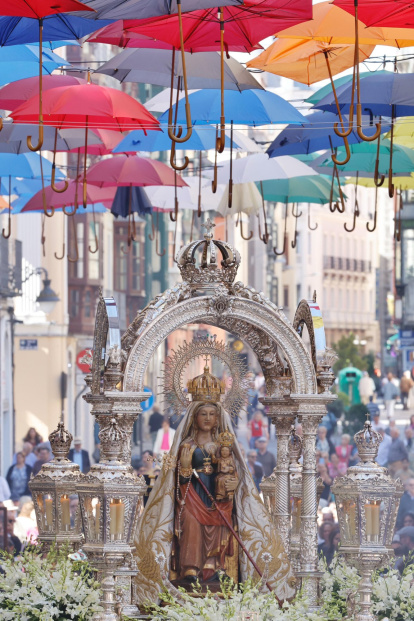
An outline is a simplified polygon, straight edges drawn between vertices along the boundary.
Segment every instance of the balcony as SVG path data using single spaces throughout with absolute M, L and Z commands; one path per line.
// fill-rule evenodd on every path
M 326 270 L 333 270 L 342 272 L 346 272 L 369 273 L 372 271 L 372 263 L 371 261 L 340 257 L 328 256 L 323 256 L 323 268 Z
M 1 236 L 0 241 L 0 297 L 6 298 L 18 296 L 22 295 L 22 242 L 14 239 L 5 239 Z

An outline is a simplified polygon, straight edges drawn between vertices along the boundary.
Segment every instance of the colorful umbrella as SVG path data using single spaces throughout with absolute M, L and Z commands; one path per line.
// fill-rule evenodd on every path
M 314 175 L 310 176 L 296 177 L 288 179 L 280 179 L 266 180 L 262 182 L 263 192 L 265 200 L 273 202 L 307 203 L 324 204 L 330 202 L 331 185 L 331 181 L 329 177 L 320 175 Z M 334 190 L 334 197 L 336 201 L 339 197 L 339 194 Z
M 362 22 L 368 26 L 380 26 L 400 28 L 414 28 L 414 8 L 411 0 L 334 0 L 333 4 L 340 7 L 353 15 L 357 14 Z
M 58 4 L 53 0 L 11 0 L 4 3 L 0 10 L 3 16 L 30 18 L 38 21 L 39 29 L 39 111 L 38 119 L 39 127 L 39 139 L 38 144 L 34 147 L 31 141 L 31 137 L 28 135 L 27 142 L 30 150 L 37 151 L 41 149 L 43 142 L 43 127 L 42 104 L 42 77 L 43 73 L 41 60 L 42 52 L 43 24 L 43 18 L 49 15 L 66 12 L 78 11 L 81 9 L 88 11 L 92 10 L 77 0 L 60 0 Z M 18 76 L 22 78 L 27 76 Z
M 260 154 L 255 154 L 235 160 L 233 163 L 233 180 L 234 184 L 261 181 L 271 179 L 287 179 L 293 177 L 299 177 L 309 175 L 318 175 L 315 171 L 307 165 L 295 158 L 288 156 L 283 156 L 276 158 L 269 158 L 265 153 Z M 225 183 L 229 177 L 228 170 L 230 164 L 226 164 L 218 170 L 218 183 Z
M 52 152 L 75 150 L 84 145 L 84 131 L 81 129 L 64 129 L 60 130 L 48 126 L 44 128 L 44 148 Z M 6 119 L 0 137 L 0 152 L 5 153 L 26 153 L 30 151 L 27 145 L 27 137 L 32 130 L 32 125 L 22 124 L 15 124 Z M 92 143 L 92 148 L 105 150 L 105 146 L 99 137 L 95 133 L 91 132 L 89 136 L 89 147 Z
M 0 88 L 0 109 L 9 110 L 13 110 L 20 105 L 32 97 L 37 95 L 39 90 L 39 80 L 38 76 L 13 80 Z M 82 78 L 69 75 L 44 75 L 42 87 L 43 92 L 56 87 L 85 84 L 86 80 Z M 5 50 L 8 48 L 0 48 L 0 53 Z M 30 46 L 21 46 L 25 48 Z
M 175 172 L 159 160 L 126 155 L 117 155 L 100 161 L 91 166 L 87 172 L 87 182 L 101 187 L 116 186 L 143 186 L 160 185 L 175 186 Z M 185 187 L 187 184 L 181 176 L 177 175 L 177 187 Z
M 109 20 L 94 21 L 73 15 L 67 14 L 55 14 L 43 17 L 42 40 L 50 46 L 54 47 L 54 42 L 69 41 L 75 41 L 79 42 L 82 38 L 95 31 L 97 27 L 103 27 L 111 23 Z M 0 46 L 7 46 L 39 42 L 39 25 L 36 19 L 25 17 L 16 17 L 0 16 Z
M 69 66 L 71 65 L 64 59 L 50 50 L 42 47 L 40 51 L 37 46 L 29 45 L 17 45 L 10 47 L 0 47 L 0 61 L 1 65 L 0 78 L 0 86 L 14 81 L 32 77 L 38 73 L 40 67 L 43 74 L 49 74 L 58 67 Z
M 116 218 L 121 217 L 127 218 L 131 214 L 128 212 L 136 213 L 142 216 L 146 214 L 151 213 L 152 209 L 151 203 L 143 187 L 137 186 L 130 188 L 124 186 L 120 186 L 116 190 L 115 196 L 111 208 L 111 212 Z M 131 203 L 129 206 L 129 200 Z
M 84 16 L 93 19 L 101 18 L 112 19 L 142 19 L 170 14 L 176 14 L 181 11 L 186 12 L 217 6 L 217 0 L 114 0 L 86 0 L 85 4 L 94 10 L 94 14 L 87 14 Z M 238 5 L 243 4 L 243 0 L 223 0 L 222 5 L 227 6 Z M 247 0 L 247 4 L 257 3 L 259 0 Z
M 176 56 L 173 71 L 171 51 L 162 49 L 127 49 L 118 54 L 102 65 L 95 71 L 115 78 L 121 82 L 137 82 L 154 84 L 166 87 L 170 86 L 172 72 L 178 83 L 177 87 L 180 91 L 180 83 L 183 76 L 183 66 L 181 57 Z M 192 89 L 211 88 L 220 88 L 221 58 L 215 51 L 195 54 L 185 53 L 185 59 L 188 86 Z M 261 89 L 262 87 L 256 79 L 237 61 L 230 57 L 224 60 L 224 88 L 230 90 Z
M 79 205 L 78 200 L 78 183 L 74 180 L 70 180 L 69 184 L 64 193 L 56 193 L 51 186 L 45 187 L 45 193 L 47 202 L 49 207 L 54 210 L 59 208 L 63 210 L 66 215 L 73 215 L 77 210 Z M 111 187 L 100 188 L 89 184 L 87 186 L 87 204 L 102 203 L 112 203 L 117 188 Z M 43 211 L 43 196 L 42 191 L 39 191 L 27 201 L 24 208 L 22 209 L 22 213 L 30 211 Z M 58 182 L 58 187 L 62 187 L 62 182 Z M 67 210 L 68 207 L 72 209 L 69 213 Z

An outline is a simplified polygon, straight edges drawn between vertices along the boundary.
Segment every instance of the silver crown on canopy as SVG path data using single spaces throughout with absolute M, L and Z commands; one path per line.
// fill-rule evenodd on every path
M 378 452 L 379 446 L 382 441 L 382 435 L 373 430 L 370 421 L 366 421 L 363 429 L 355 434 L 354 437 L 358 452 L 362 462 L 374 462 Z
M 206 222 L 201 226 L 207 230 L 203 239 L 191 242 L 182 248 L 177 255 L 177 264 L 184 281 L 188 283 L 196 289 L 209 289 L 219 284 L 223 284 L 228 288 L 234 282 L 240 262 L 240 254 L 229 243 L 219 240 L 214 240 L 212 230 L 215 225 L 208 217 Z M 197 267 L 196 252 L 201 249 L 201 259 Z M 221 266 L 221 270 L 218 263 L 217 249 L 222 254 Z

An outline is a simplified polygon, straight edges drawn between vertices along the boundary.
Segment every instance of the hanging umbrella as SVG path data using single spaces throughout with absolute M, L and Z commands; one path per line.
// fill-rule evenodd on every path
M 45 187 L 45 193 L 47 202 L 49 207 L 55 209 L 62 209 L 68 215 L 72 215 L 78 210 L 78 184 L 75 180 L 71 180 L 65 192 L 60 194 L 55 192 L 51 186 Z M 102 203 L 112 203 L 117 189 L 113 187 L 100 188 L 89 184 L 87 186 L 87 204 Z M 22 210 L 22 212 L 39 211 L 43 211 L 43 196 L 42 191 L 39 191 L 29 199 Z M 63 183 L 61 182 L 57 184 L 59 186 Z M 70 211 L 66 210 L 70 207 Z
M 28 196 L 23 195 L 11 202 L 12 208 L 11 215 L 28 214 L 35 212 L 43 210 L 43 206 L 39 209 L 27 210 L 26 212 L 24 209 L 26 205 L 29 198 Z M 110 203 L 101 203 L 91 203 L 86 206 L 86 210 L 82 208 L 82 214 L 89 213 L 107 213 Z M 68 208 L 65 206 L 63 207 L 56 207 L 55 212 L 63 211 Z M 63 255 L 62 257 L 55 257 L 58 258 L 63 259 Z
M 256 185 L 252 182 L 236 184 L 233 187 L 233 196 L 234 212 L 239 213 L 244 213 L 249 216 L 257 214 L 262 207 L 262 197 Z M 226 186 L 216 210 L 223 216 L 226 217 L 230 213 L 228 206 L 228 198 L 229 188 Z
M 151 152 L 166 151 L 171 148 L 171 142 L 166 132 L 151 132 L 145 135 L 144 130 L 133 130 L 113 149 L 113 153 L 132 153 L 142 151 Z M 216 140 L 216 128 L 208 126 L 200 126 L 194 128 L 191 138 L 186 143 L 178 144 L 175 148 L 178 150 L 190 150 L 201 151 L 214 149 Z M 238 151 L 259 152 L 263 150 L 253 141 L 239 132 L 234 132 L 233 141 L 233 149 Z M 230 148 L 230 138 L 227 132 L 225 147 Z
M 259 181 L 270 179 L 284 179 L 309 175 L 317 175 L 317 173 L 309 166 L 293 157 L 285 156 L 270 159 L 266 154 L 255 154 L 235 160 L 233 164 L 233 181 L 235 184 Z M 218 183 L 224 183 L 227 181 L 229 164 L 226 164 L 218 170 Z
M 186 187 L 177 187 L 177 196 L 181 209 L 194 211 L 198 211 L 198 202 L 199 180 L 198 176 L 190 177 L 185 177 Z M 145 191 L 152 205 L 156 208 L 166 211 L 173 211 L 175 196 L 173 187 L 165 186 L 148 186 Z M 217 210 L 220 199 L 224 189 L 224 185 L 218 186 L 216 194 L 211 191 L 211 180 L 206 177 L 201 177 L 202 201 L 202 211 Z
M 306 116 L 307 122 L 300 126 L 296 125 L 289 125 L 279 134 L 266 151 L 269 157 L 277 157 L 281 155 L 286 155 L 307 154 L 340 146 L 343 144 L 343 139 L 336 134 L 334 130 L 334 124 L 338 122 L 338 115 L 329 112 L 315 111 Z M 370 128 L 372 132 L 376 131 L 373 121 L 369 116 L 362 116 L 363 129 L 369 134 Z M 362 142 L 355 128 L 348 137 L 348 143 L 352 144 Z M 385 132 L 390 127 L 382 125 L 382 130 Z M 348 118 L 344 116 L 346 122 Z
M 379 171 L 384 174 L 389 174 L 390 170 L 401 173 L 410 173 L 414 168 L 414 150 L 399 146 L 394 145 L 393 150 L 392 170 L 390 166 L 390 160 L 391 142 L 384 138 L 380 140 L 379 157 Z M 342 171 L 363 171 L 374 172 L 377 156 L 377 145 L 363 142 L 351 146 L 352 158 L 347 164 L 338 168 Z M 333 164 L 329 157 L 319 164 L 323 167 L 332 167 Z M 342 150 L 338 148 L 338 153 Z
M 393 132 L 393 139 L 396 144 L 410 148 L 414 147 L 414 116 L 407 116 L 397 120 L 394 125 Z M 390 140 L 390 132 L 388 132 L 385 137 Z
M 39 91 L 39 78 L 36 74 L 36 76 L 20 79 L 13 80 L 0 88 L 0 109 L 9 110 L 11 111 L 32 97 L 37 95 Z M 61 75 L 55 74 L 53 75 L 45 75 L 42 80 L 42 86 L 43 92 L 55 87 L 85 84 L 86 80 L 82 78 L 69 75 Z M 0 48 L 0 53 L 5 50 L 9 48 Z M 36 59 L 38 58 L 37 49 L 33 48 L 36 53 Z M 33 46 L 18 46 L 24 48 Z
M 94 14 L 88 13 L 84 16 L 90 19 L 99 19 L 103 18 L 115 20 L 122 19 L 144 19 L 152 17 L 179 13 L 177 11 L 188 12 L 217 6 L 217 0 L 158 0 L 154 1 L 142 0 L 86 0 L 85 4 L 94 10 Z M 243 4 L 243 0 L 223 0 L 222 6 L 235 6 Z M 247 0 L 248 4 L 256 2 L 258 0 Z
M 126 218 L 130 215 L 130 211 L 141 216 L 152 212 L 152 207 L 151 203 L 143 187 L 135 186 L 131 188 L 121 186 L 117 188 L 111 208 L 111 212 L 116 218 L 121 217 Z M 129 201 L 131 201 L 130 207 L 129 205 Z
M 95 128 L 92 128 L 90 133 L 88 135 L 88 143 L 86 148 L 88 155 L 106 155 L 111 153 L 126 136 L 124 133 L 118 131 Z M 84 145 L 80 147 L 80 153 L 85 153 L 85 147 Z M 78 149 L 73 149 L 73 151 L 78 151 Z M 95 135 L 97 139 L 96 141 Z
M 355 15 L 355 6 L 357 7 L 359 19 L 368 26 L 381 26 L 405 29 L 406 28 L 414 28 L 414 8 L 411 0 L 333 0 L 335 5 L 352 14 Z
M 31 137 L 26 138 L 30 150 L 37 151 L 42 147 L 43 138 L 42 95 L 42 77 L 43 73 L 41 60 L 42 52 L 43 28 L 43 18 L 50 15 L 66 12 L 78 11 L 81 9 L 88 11 L 92 10 L 77 0 L 60 0 L 58 4 L 53 0 L 9 0 L 6 5 L 3 1 L 3 5 L 0 10 L 3 16 L 30 18 L 38 22 L 39 34 L 39 111 L 38 119 L 39 127 L 39 139 L 38 144 L 34 147 L 31 141 Z M 28 76 L 18 76 L 22 78 Z
M 60 130 L 48 126 L 44 128 L 44 149 L 54 152 L 76 150 L 84 145 L 84 130 L 80 129 L 64 129 Z M 16 124 L 6 121 L 0 134 L 0 152 L 5 153 L 26 153 L 31 151 L 27 145 L 27 137 L 33 129 L 33 125 L 23 124 Z M 104 149 L 104 146 L 98 135 L 91 133 L 89 139 L 89 143 L 97 149 Z M 55 135 L 57 131 L 56 144 L 55 143 Z
M 314 106 L 316 104 L 329 94 L 332 94 L 332 86 L 330 83 L 316 91 L 310 96 L 305 100 L 306 103 Z M 337 78 L 333 80 L 335 88 L 338 93 L 342 86 L 350 84 L 352 81 L 352 74 Z M 367 76 L 372 74 L 372 72 L 363 72 L 359 74 L 361 80 Z M 387 74 L 391 72 L 382 70 L 377 70 L 375 75 Z
M 42 74 L 50 74 L 59 67 L 71 65 L 67 61 L 50 50 L 45 48 L 41 48 L 41 63 L 40 60 L 40 51 L 37 46 L 29 45 L 18 45 L 10 47 L 0 47 L 0 64 L 1 68 L 0 75 L 0 86 L 14 81 L 35 76 L 39 71 L 39 67 L 41 67 Z
M 331 181 L 329 177 L 320 175 L 312 176 L 296 177 L 289 179 L 282 179 L 266 180 L 262 182 L 264 199 L 273 202 L 308 203 L 325 204 L 330 201 L 331 185 Z M 335 189 L 333 198 L 336 200 L 340 197 Z
M 74 14 L 55 14 L 43 17 L 43 22 L 42 41 L 54 50 L 55 42 L 69 41 L 78 42 L 83 38 L 98 28 L 103 27 L 111 23 L 111 20 L 104 20 L 94 21 L 73 15 Z M 0 46 L 9 46 L 39 42 L 39 25 L 37 20 L 29 17 L 20 17 L 0 16 Z
M 137 82 L 154 84 L 169 87 L 171 83 L 172 63 L 172 55 L 170 50 L 158 49 L 127 49 L 118 54 L 102 65 L 95 71 L 115 78 L 121 82 Z M 188 86 L 192 89 L 211 88 L 220 88 L 221 78 L 220 79 L 221 63 L 220 54 L 213 52 L 204 52 L 195 54 L 185 53 L 185 60 Z M 233 57 L 224 59 L 224 88 L 230 90 L 261 89 L 262 87 L 256 79 L 237 61 Z M 183 66 L 181 57 L 175 56 L 174 69 L 173 73 L 176 79 L 183 77 Z
M 138 128 L 151 129 L 158 129 L 158 122 L 142 105 L 127 94 L 118 90 L 89 83 L 51 89 L 45 92 L 43 104 L 46 117 L 43 124 L 61 128 L 85 127 L 85 153 L 87 152 L 88 132 L 90 128 L 109 129 L 121 131 Z M 18 123 L 36 123 L 39 107 L 39 102 L 36 97 L 33 97 L 13 111 L 10 116 Z M 86 154 L 84 160 L 83 183 L 84 188 L 83 201 L 86 206 Z
M 163 185 L 174 186 L 174 182 L 175 173 L 170 168 L 160 161 L 136 156 L 122 155 L 116 156 L 102 160 L 91 166 L 87 172 L 87 182 L 101 187 L 116 186 L 140 186 Z M 183 187 L 187 185 L 182 177 L 177 174 L 177 187 Z

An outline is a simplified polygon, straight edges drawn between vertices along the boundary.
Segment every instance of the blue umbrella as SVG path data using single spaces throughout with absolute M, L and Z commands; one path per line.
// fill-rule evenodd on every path
M 305 101 L 309 104 L 316 104 L 327 95 L 332 94 L 332 86 L 330 83 L 316 91 L 309 97 Z M 346 86 L 350 84 L 352 80 L 352 74 L 333 79 L 336 91 L 341 87 Z M 368 75 L 372 75 L 372 72 L 363 72 L 359 74 L 361 80 L 368 76 Z M 376 75 L 385 74 L 390 73 L 390 72 L 383 70 L 376 71 Z
M 84 12 L 80 12 L 81 15 L 93 20 L 95 15 L 99 18 L 103 17 L 114 20 L 121 19 L 142 19 L 170 14 L 174 14 L 178 12 L 177 0 L 83 0 L 83 3 L 94 9 L 97 13 Z M 185 12 L 218 7 L 217 0 L 182 0 L 182 11 Z M 219 6 L 234 6 L 243 4 L 243 0 L 222 0 Z
M 133 152 L 144 151 L 150 152 L 161 151 L 166 151 L 171 149 L 171 140 L 168 136 L 167 132 L 148 132 L 146 136 L 143 130 L 133 130 L 113 149 L 113 153 Z M 178 143 L 174 146 L 176 150 L 191 150 L 200 151 L 214 149 L 216 145 L 216 128 L 212 127 L 202 127 L 200 128 L 194 128 L 190 139 L 184 143 Z M 238 149 L 242 147 L 237 144 L 237 138 L 233 140 L 233 148 Z M 227 136 L 225 146 L 230 147 L 230 140 Z
M 386 117 L 396 117 L 413 115 L 414 109 L 414 101 L 413 97 L 414 87 L 414 73 L 396 73 L 386 72 L 384 73 L 372 73 L 360 79 L 360 95 L 363 113 L 371 114 Z M 352 94 L 352 84 L 343 84 L 337 91 L 338 101 L 342 112 L 348 113 Z M 325 111 L 336 112 L 336 107 L 333 95 L 331 92 L 318 102 L 314 107 Z
M 100 28 L 110 24 L 112 20 L 93 20 L 67 14 L 55 14 L 43 18 L 43 40 L 46 42 L 69 40 L 78 40 Z M 2 16 L 0 19 L 0 46 L 7 46 L 18 45 L 24 43 L 35 43 L 39 42 L 39 25 L 37 20 L 31 18 Z
M 251 89 L 240 92 L 236 91 L 226 91 L 225 102 L 225 116 L 228 121 L 234 124 L 238 124 L 255 126 L 273 124 L 284 124 L 288 123 L 299 124 L 306 122 L 306 118 L 287 101 L 275 94 L 264 90 Z M 191 106 L 191 121 L 193 125 L 219 124 L 221 115 L 221 92 L 217 89 L 195 91 L 189 95 L 188 99 Z M 177 124 L 186 124 L 185 99 L 181 99 L 178 104 Z M 168 111 L 165 111 L 159 119 L 161 123 L 168 124 Z M 176 105 L 174 105 L 172 111 L 174 119 Z
M 11 213 L 15 215 L 20 213 L 27 214 L 38 214 L 43 212 L 37 211 L 30 211 L 22 212 L 22 210 L 33 195 L 31 194 L 23 194 L 13 201 L 11 205 L 12 209 Z M 82 206 L 82 210 L 79 209 L 78 214 L 91 213 L 107 213 L 108 211 L 104 204 L 100 203 L 92 204 L 88 204 L 85 210 Z M 56 207 L 54 211 L 62 211 L 63 208 Z
M 151 203 L 143 187 L 135 186 L 120 186 L 117 189 L 111 208 L 111 213 L 117 218 L 120 216 L 126 218 L 132 214 L 130 213 L 137 213 L 141 216 L 152 212 L 152 207 Z
M 0 153 L 0 174 L 2 178 L 7 177 L 21 177 L 27 179 L 41 179 L 42 174 L 41 165 L 42 160 L 43 171 L 44 177 L 51 177 L 52 169 L 52 162 L 36 153 L 31 153 L 22 154 Z M 57 178 L 62 179 L 66 177 L 56 168 Z
M 29 45 L 16 45 L 11 47 L 0 47 L 0 61 L 1 65 L 0 76 L 0 86 L 21 79 L 36 76 L 39 72 L 39 50 L 37 46 Z M 45 74 L 51 74 L 54 69 L 61 66 L 70 66 L 70 64 L 64 59 L 48 49 L 42 48 L 42 72 Z
M 343 145 L 343 139 L 336 134 L 333 129 L 334 123 L 338 123 L 338 116 L 330 112 L 323 112 L 315 111 L 306 116 L 306 123 L 301 126 L 295 125 L 289 125 L 280 133 L 267 150 L 268 157 L 276 157 L 282 155 L 288 155 L 307 154 L 322 150 L 334 148 Z M 361 140 L 355 129 L 348 137 L 349 144 L 359 143 Z M 371 121 L 370 117 L 363 117 L 364 128 L 370 125 Z M 368 135 L 375 133 L 376 127 L 372 124 L 372 129 L 367 131 Z M 383 131 L 387 131 L 387 127 L 383 127 Z

